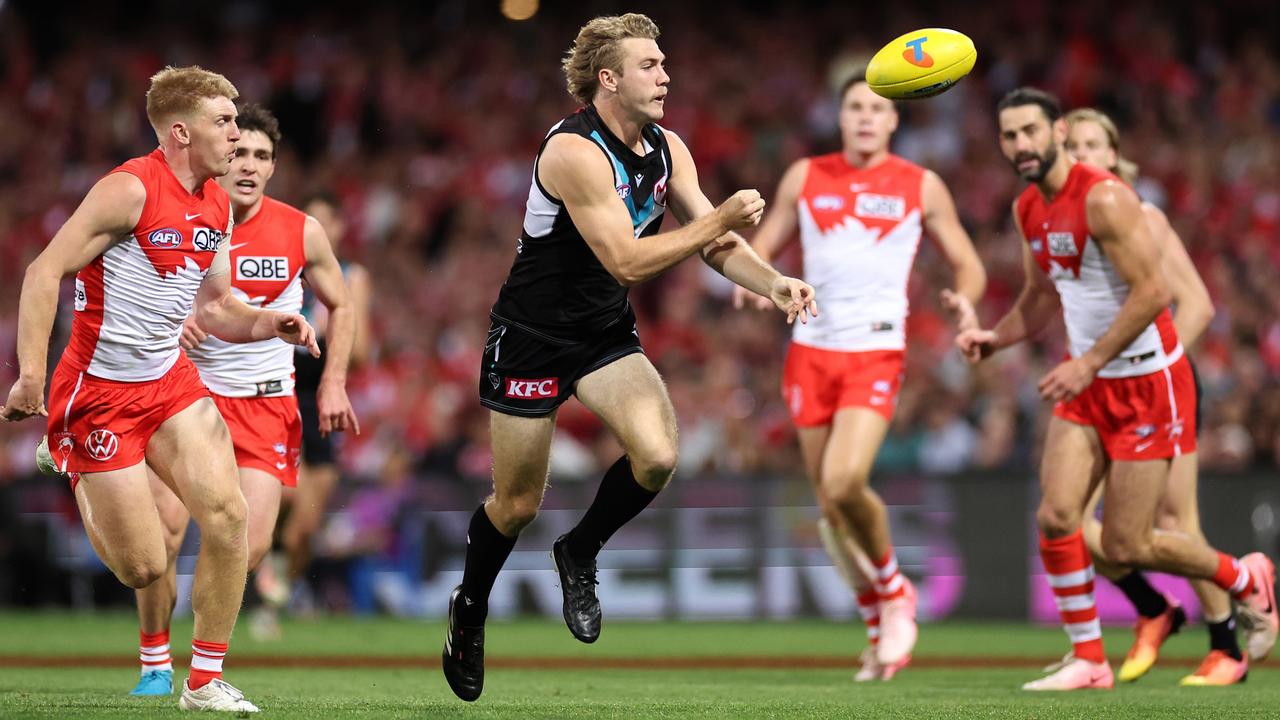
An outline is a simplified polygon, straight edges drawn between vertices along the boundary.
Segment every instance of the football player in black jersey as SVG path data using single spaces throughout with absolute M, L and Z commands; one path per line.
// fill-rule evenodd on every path
M 678 460 L 675 415 L 664 384 L 642 350 L 626 291 L 695 254 L 730 280 L 772 300 L 792 323 L 817 313 L 812 286 L 782 275 L 760 259 L 734 230 L 757 224 L 765 204 L 756 190 L 740 190 L 717 208 L 702 193 L 691 155 L 681 139 L 659 126 L 670 81 L 657 41 L 658 27 L 643 14 L 596 18 L 583 27 L 563 63 L 570 93 L 584 106 L 551 129 L 536 158 L 524 225 L 512 270 L 494 306 L 481 369 L 481 402 L 491 410 L 494 492 L 471 517 L 463 582 L 451 595 L 442 669 L 457 696 L 472 701 L 482 692 L 484 628 L 489 592 L 520 531 L 534 519 L 543 499 L 557 407 L 571 395 L 604 421 L 626 452 L 606 473 L 594 500 L 577 526 L 554 543 L 553 554 L 564 595 L 564 617 L 573 636 L 592 643 L 600 632 L 601 612 L 596 593 L 596 555 L 612 534 L 642 510 L 670 480 Z M 662 234 L 657 231 L 668 206 L 683 227 Z

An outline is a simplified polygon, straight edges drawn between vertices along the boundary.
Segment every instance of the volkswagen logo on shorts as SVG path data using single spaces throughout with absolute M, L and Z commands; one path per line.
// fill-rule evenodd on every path
M 148 236 L 149 242 L 154 246 L 162 248 L 175 248 L 181 245 L 183 239 L 181 234 L 178 230 L 171 228 L 164 228 L 152 232 Z
M 85 443 L 85 448 L 91 458 L 100 461 L 106 461 L 112 459 L 119 449 L 119 442 L 117 436 L 108 429 L 100 428 L 94 430 L 89 434 Z

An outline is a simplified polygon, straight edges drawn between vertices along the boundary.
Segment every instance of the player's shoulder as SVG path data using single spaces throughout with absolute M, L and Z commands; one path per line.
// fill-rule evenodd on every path
M 890 153 L 881 167 L 888 171 L 918 176 L 922 176 L 930 171 L 923 166 L 899 155 Z
M 264 195 L 263 202 L 262 211 L 268 213 L 272 217 L 282 219 L 280 220 L 303 222 L 309 217 L 306 213 L 290 204 L 271 197 Z

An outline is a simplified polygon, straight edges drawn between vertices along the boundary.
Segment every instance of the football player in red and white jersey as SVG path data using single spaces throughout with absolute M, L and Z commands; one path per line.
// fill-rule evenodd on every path
M 985 290 L 986 274 L 965 229 L 960 225 L 949 190 L 935 173 L 890 153 L 890 139 L 899 122 L 893 102 L 873 93 L 859 72 L 843 85 L 839 94 L 842 152 L 798 160 L 783 175 L 776 200 L 753 239 L 752 246 L 767 263 L 800 231 L 805 278 L 825 300 L 826 312 L 803 325 L 795 325 L 784 368 L 783 391 L 796 424 L 807 473 L 815 487 L 824 518 L 819 526 L 827 551 L 854 591 L 871 640 L 856 680 L 888 679 L 908 662 L 916 637 L 914 587 L 898 570 L 885 505 L 868 483 L 871 467 L 890 425 L 904 371 L 908 279 L 923 231 L 929 234 L 955 272 L 956 289 L 942 291 L 943 304 L 956 316 L 960 329 L 977 326 L 973 305 Z M 735 291 L 735 306 L 741 306 L 748 293 L 740 288 Z
M 224 423 L 194 367 L 178 347 L 183 320 L 194 311 L 204 327 L 226 340 L 245 343 L 274 337 L 318 351 L 311 326 L 298 314 L 250 308 L 230 294 L 228 240 L 232 227 L 228 195 L 213 179 L 229 172 L 238 138 L 234 87 L 223 77 L 197 67 L 167 68 L 153 76 L 147 96 L 147 114 L 161 145 L 154 153 L 125 163 L 99 181 L 26 272 L 20 301 L 18 351 L 21 372 L 0 414 L 7 421 L 48 414 L 48 438 L 60 471 L 69 474 L 86 529 L 97 554 L 125 585 L 141 589 L 162 578 L 166 564 L 164 535 L 146 474 L 149 465 L 183 501 L 201 529 L 202 540 L 192 594 L 195 617 L 192 668 L 178 705 L 184 709 L 256 712 L 257 708 L 221 678 L 222 664 L 242 598 L 247 566 L 246 505 L 236 477 L 234 452 Z M 75 314 L 70 344 L 58 363 L 50 387 L 49 413 L 44 406 L 45 359 L 62 277 L 76 273 Z
M 326 399 L 320 419 L 321 432 L 357 430 L 358 424 L 344 388 L 355 322 L 340 267 L 323 229 L 315 219 L 264 194 L 275 168 L 276 150 L 281 137 L 277 119 L 262 106 L 243 105 L 237 118 L 240 134 L 230 171 L 218 181 L 229 194 L 236 232 L 229 248 L 232 293 L 250 306 L 296 314 L 302 307 L 303 277 L 329 311 L 329 338 L 324 371 Z M 180 343 L 199 371 L 229 429 L 248 512 L 248 569 L 253 572 L 270 549 L 284 486 L 296 487 L 302 428 L 293 388 L 294 348 L 274 337 L 251 343 L 229 343 L 207 333 L 192 315 L 185 322 Z M 189 521 L 187 510 L 168 487 L 153 477 L 152 488 L 166 532 L 167 566 L 165 579 L 137 591 L 143 673 L 132 695 L 169 694 L 172 682 L 167 649 L 170 620 L 176 600 L 176 559 Z
M 1094 568 L 1081 531 L 1083 508 L 1103 473 L 1107 474 L 1101 536 L 1102 549 L 1111 562 L 1213 581 L 1238 601 L 1237 617 L 1246 628 L 1255 628 L 1274 645 L 1277 620 L 1274 598 L 1274 566 L 1264 554 L 1252 553 L 1239 560 L 1212 548 L 1197 536 L 1154 531 L 1154 517 L 1168 478 L 1171 458 L 1195 451 L 1195 396 L 1191 372 L 1167 307 L 1171 298 L 1147 220 L 1135 192 L 1108 172 L 1073 161 L 1063 148 L 1068 129 L 1056 97 L 1030 87 L 1008 93 L 998 105 L 1001 149 L 1021 177 L 1030 183 L 1014 204 L 1014 219 L 1024 239 L 1025 287 L 1013 308 L 992 328 L 961 331 L 956 343 L 972 363 L 1037 333 L 1061 307 L 1067 327 L 1069 356 L 1038 383 L 1042 397 L 1055 403 L 1040 468 L 1042 497 L 1037 513 L 1042 560 L 1073 650 L 1048 676 L 1022 686 L 1028 690 L 1063 690 L 1112 687 L 1113 675 L 1104 653 L 1093 593 Z
M 1097 571 L 1122 590 L 1138 613 L 1134 641 L 1116 678 L 1122 682 L 1134 681 L 1146 674 L 1156 661 L 1162 643 L 1186 621 L 1186 615 L 1176 599 L 1153 588 L 1141 571 L 1109 562 L 1102 551 L 1101 525 L 1094 516 L 1104 488 L 1099 484 L 1085 510 L 1083 532 Z M 1179 339 L 1189 351 L 1208 326 L 1214 314 L 1212 300 L 1187 251 L 1164 212 L 1149 202 L 1141 203 L 1150 231 L 1162 252 L 1162 265 L 1173 299 L 1173 321 Z M 1206 579 L 1189 581 L 1199 600 L 1210 635 L 1210 652 L 1195 672 L 1183 678 L 1180 684 L 1194 686 L 1219 686 L 1242 682 L 1248 673 L 1248 660 L 1238 647 L 1229 595 Z M 1068 134 L 1064 147 L 1076 161 L 1109 170 L 1132 187 L 1138 176 L 1137 166 L 1119 154 L 1119 132 L 1110 117 L 1093 108 L 1078 108 L 1067 113 Z M 1202 538 L 1197 498 L 1197 452 L 1187 452 L 1174 458 L 1155 522 L 1157 528 L 1180 531 Z M 1262 641 L 1259 651 L 1265 646 L 1265 637 L 1251 631 L 1249 640 Z M 1201 414 L 1199 385 L 1197 379 L 1197 430 Z

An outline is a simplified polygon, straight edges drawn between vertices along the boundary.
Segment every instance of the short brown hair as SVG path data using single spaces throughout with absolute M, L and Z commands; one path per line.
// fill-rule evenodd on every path
M 224 96 L 232 100 L 238 98 L 238 92 L 232 83 L 221 75 L 196 66 L 180 67 L 168 66 L 151 77 L 151 84 L 146 96 L 146 110 L 148 118 L 158 135 L 164 136 L 163 124 L 174 116 L 190 114 L 197 109 L 202 99 Z
M 236 121 L 240 131 L 257 131 L 262 133 L 270 140 L 272 148 L 272 158 L 276 156 L 276 152 L 282 138 L 278 120 L 271 111 L 261 105 L 254 103 L 245 103 L 239 107 Z
M 1116 166 L 1107 169 L 1118 176 L 1125 183 L 1132 186 L 1139 177 L 1139 169 L 1137 164 L 1123 157 L 1120 152 L 1118 129 L 1114 122 L 1108 115 L 1094 108 L 1078 108 L 1069 112 L 1064 116 L 1069 126 L 1080 121 L 1089 121 L 1097 123 L 1103 130 L 1108 139 L 1111 148 L 1116 154 L 1117 161 Z
M 630 38 L 657 39 L 659 32 L 657 25 L 646 15 L 635 13 L 628 13 L 620 16 L 607 16 L 595 18 L 582 27 L 562 63 L 569 93 L 583 104 L 590 104 L 594 98 L 598 85 L 599 72 L 603 69 L 619 70 L 622 59 L 621 41 Z

